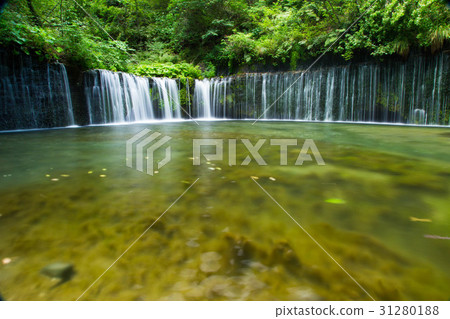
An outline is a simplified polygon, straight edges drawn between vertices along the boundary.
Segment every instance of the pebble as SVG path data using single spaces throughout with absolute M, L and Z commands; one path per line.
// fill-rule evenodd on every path
M 274 181 L 275 181 L 277 180 L 273 177 L 269 177 L 269 180 Z
M 7 264 L 11 263 L 12 259 L 8 257 L 2 259 L 2 263 L 3 265 L 7 265 Z
M 202 262 L 200 266 L 200 270 L 206 273 L 211 273 L 216 272 L 221 268 L 221 264 L 220 262 L 222 258 L 222 257 L 219 253 L 215 252 L 206 252 L 201 255 L 201 260 Z
M 289 293 L 291 294 L 291 298 L 296 300 L 307 301 L 318 301 L 322 299 L 319 295 L 314 292 L 311 288 L 304 288 L 294 287 L 292 288 L 288 288 Z
M 58 178 L 55 178 L 51 179 L 51 181 L 59 181 L 59 179 Z
M 198 247 L 200 246 L 198 242 L 197 243 L 195 239 L 190 239 L 190 240 L 186 242 L 186 244 L 188 247 L 192 247 L 193 248 Z

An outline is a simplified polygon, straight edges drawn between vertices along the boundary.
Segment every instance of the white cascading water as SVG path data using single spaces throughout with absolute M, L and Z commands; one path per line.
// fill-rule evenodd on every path
M 449 79 L 448 74 L 449 57 L 443 54 L 433 57 L 416 57 L 405 63 L 378 64 L 374 63 L 351 64 L 318 68 L 303 74 L 299 72 L 246 74 L 241 76 L 196 80 L 193 95 L 187 82 L 164 78 L 152 78 L 150 88 L 148 79 L 126 74 L 107 71 L 94 71 L 98 74 L 86 84 L 86 91 L 91 123 L 98 123 L 147 120 L 156 118 L 169 119 L 178 119 L 182 117 L 180 103 L 180 91 L 177 85 L 184 86 L 185 107 L 194 118 L 210 119 L 215 118 L 244 119 L 281 119 L 315 121 L 339 121 L 378 122 L 449 125 L 450 102 L 448 96 Z
M 296 72 L 253 74 L 241 76 L 207 79 L 195 82 L 194 109 L 196 108 L 198 118 L 238 118 L 287 119 L 314 121 L 346 121 L 449 125 L 450 103 L 448 96 L 449 76 L 449 57 L 443 53 L 438 56 L 429 58 L 418 56 L 405 63 L 378 64 L 374 63 L 351 64 L 318 68 L 303 74 Z M 423 110 L 425 116 L 417 115 L 423 113 L 414 110 Z
M 0 130 L 7 130 L 57 127 L 70 126 L 75 124 L 70 88 L 66 69 L 64 65 L 60 63 L 54 63 L 50 64 L 41 62 L 36 59 L 29 56 L 22 55 L 16 56 L 7 51 L 0 50 Z
M 265 120 L 267 117 L 267 75 L 265 72 L 262 76 L 262 83 L 261 96 L 262 112 L 262 116 Z
M 155 83 L 156 84 L 159 96 L 159 99 L 163 101 L 162 107 L 163 109 L 164 119 L 168 120 L 175 119 L 181 119 L 181 109 L 179 96 L 179 92 L 176 80 L 167 78 L 158 78 L 154 77 L 156 78 L 152 78 Z
M 194 104 L 197 109 L 197 118 L 203 118 L 207 119 L 212 118 L 211 105 L 211 101 L 210 86 L 211 80 L 207 79 L 201 80 L 195 80 L 194 97 Z M 216 83 L 218 82 L 213 82 Z
M 160 119 L 179 119 L 190 117 L 181 113 L 180 92 L 183 92 L 183 106 L 194 118 L 265 119 L 281 119 L 315 121 L 345 121 L 403 123 L 429 125 L 450 125 L 450 69 L 450 58 L 448 54 L 443 53 L 433 56 L 413 56 L 407 61 L 379 63 L 362 63 L 316 68 L 302 75 L 298 72 L 272 73 L 255 73 L 229 77 L 195 80 L 195 88 L 190 88 L 188 81 L 160 78 L 144 78 L 125 73 L 97 70 L 85 72 L 84 87 L 89 119 L 80 120 L 82 124 L 133 122 Z M 68 78 L 64 65 L 38 63 L 30 57 L 19 57 L 15 64 L 7 64 L 11 57 L 3 50 L 0 54 L 0 130 L 38 128 L 75 125 L 75 121 Z
M 143 121 L 147 120 L 154 119 L 153 107 L 149 92 L 150 92 L 149 83 L 147 79 L 145 78 L 129 75 L 131 74 L 122 73 L 123 80 L 124 94 L 124 98 L 125 110 L 127 115 L 126 120 L 129 121 Z
M 100 112 L 102 116 L 103 120 L 101 123 L 111 123 L 124 122 L 126 113 L 124 109 L 123 94 L 124 94 L 120 79 L 120 73 L 113 72 L 104 70 L 99 70 L 100 81 L 101 97 L 103 103 L 100 106 Z M 92 125 L 95 122 L 91 122 Z
M 143 121 L 156 119 L 155 108 L 153 104 L 153 98 L 159 101 L 162 109 L 161 115 L 162 119 L 181 119 L 181 114 L 179 92 L 176 81 L 172 79 L 162 78 L 152 78 L 155 85 L 153 89 L 155 95 L 151 94 L 149 79 L 125 73 L 102 70 L 94 70 L 85 74 L 85 90 L 90 122 L 91 124 L 104 123 L 114 123 Z
M 71 96 L 70 87 L 68 78 L 65 66 L 61 63 L 57 63 L 61 70 L 61 73 L 64 90 L 64 94 L 66 98 L 67 102 L 66 115 L 67 113 L 67 122 L 70 126 L 75 125 L 75 122 L 73 112 L 73 108 Z
M 414 124 L 419 124 L 421 125 L 426 124 L 427 118 L 426 112 L 422 109 L 415 109 L 414 111 L 413 118 Z

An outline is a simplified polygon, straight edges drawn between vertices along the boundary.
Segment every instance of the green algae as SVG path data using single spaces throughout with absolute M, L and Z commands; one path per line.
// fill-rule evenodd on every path
M 251 180 L 252 175 L 274 197 L 309 234 L 377 300 L 449 300 L 448 241 L 425 239 L 424 234 L 445 235 L 449 224 L 449 164 L 442 159 L 447 155 L 445 129 L 298 123 L 259 123 L 252 128 L 247 122 L 204 123 L 199 127 L 192 123 L 101 127 L 1 135 L 2 175 L 13 174 L 3 178 L 0 188 L 0 258 L 13 257 L 11 263 L 0 266 L 0 282 L 3 297 L 8 300 L 75 300 L 151 225 L 155 224 L 82 298 L 91 300 L 370 300 L 367 296 L 340 267 Z M 260 138 L 313 138 L 327 163 L 323 168 L 308 162 L 301 167 L 275 165 L 279 158 L 279 149 L 266 149 L 260 152 L 270 165 L 262 168 L 253 162 L 244 167 L 215 162 L 192 167 L 191 138 L 250 138 L 253 142 Z M 124 142 L 145 126 L 173 137 L 173 160 L 155 176 L 149 176 L 126 167 L 124 161 Z M 73 263 L 78 273 L 70 280 L 54 288 L 54 283 L 39 274 L 40 268 L 60 260 Z M 158 219 L 170 205 L 199 176 L 200 180 L 165 215 Z M 238 146 L 238 163 L 249 154 L 244 148 Z M 433 220 L 429 223 L 411 222 L 410 216 Z M 345 200 L 345 205 L 333 205 L 328 199 Z

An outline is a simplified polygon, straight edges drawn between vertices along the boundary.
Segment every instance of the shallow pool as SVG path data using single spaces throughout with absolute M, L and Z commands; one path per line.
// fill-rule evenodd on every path
M 450 129 L 444 128 L 318 123 L 277 122 L 216 121 L 144 124 L 73 128 L 0 134 L 0 294 L 7 300 L 84 300 L 372 300 L 448 300 L 450 296 Z M 171 161 L 151 176 L 126 166 L 126 141 L 146 128 L 170 137 Z M 207 160 L 201 155 L 201 165 L 193 165 L 193 139 L 223 139 L 223 160 Z M 63 282 L 41 275 L 40 269 L 55 262 L 73 263 L 76 273 L 68 280 Z M 312 138 L 326 165 L 318 165 L 314 159 L 294 166 L 303 142 Z M 270 145 L 270 139 L 296 139 L 299 145 L 287 147 L 287 165 L 280 165 L 280 146 Z M 253 146 L 261 139 L 265 140 L 258 152 L 267 165 L 259 166 L 241 139 L 248 139 Z M 236 166 L 231 160 L 230 140 L 236 140 Z M 213 153 L 212 147 L 204 147 L 202 153 Z

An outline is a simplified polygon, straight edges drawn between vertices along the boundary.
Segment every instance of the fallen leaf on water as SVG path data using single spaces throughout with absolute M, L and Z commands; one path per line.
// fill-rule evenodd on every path
M 337 198 L 328 198 L 330 199 L 326 199 L 325 202 L 335 204 L 345 204 L 346 202 L 345 200 Z
M 7 257 L 2 259 L 2 264 L 4 265 L 8 264 L 13 260 L 11 258 Z
M 50 175 L 48 174 L 46 174 L 45 177 L 50 177 Z
M 250 176 L 252 179 L 257 180 L 260 178 L 256 176 Z
M 88 171 L 88 174 L 92 174 L 94 172 L 92 171 Z
M 62 174 L 59 176 L 64 177 L 68 177 L 71 175 L 66 174 Z
M 410 219 L 411 221 L 416 222 L 432 222 L 432 220 L 430 219 L 422 219 L 414 217 L 411 216 Z
M 59 181 L 59 179 L 58 178 L 55 178 L 51 179 L 51 181 Z
M 99 175 L 99 177 L 103 178 L 107 176 L 105 175 Z

